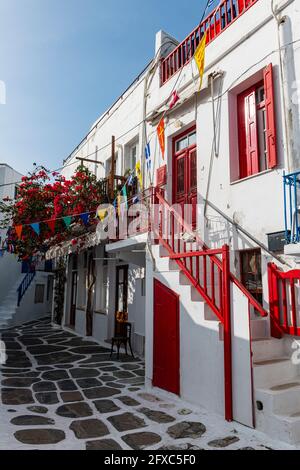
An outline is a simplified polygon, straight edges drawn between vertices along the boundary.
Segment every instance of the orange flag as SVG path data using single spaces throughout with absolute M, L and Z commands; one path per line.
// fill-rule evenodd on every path
M 18 239 L 20 239 L 22 234 L 23 226 L 21 225 L 17 225 L 19 226 L 15 226 L 15 229 Z
M 158 138 L 162 154 L 163 159 L 164 159 L 165 151 L 165 123 L 164 118 L 162 118 L 159 123 L 157 129 Z

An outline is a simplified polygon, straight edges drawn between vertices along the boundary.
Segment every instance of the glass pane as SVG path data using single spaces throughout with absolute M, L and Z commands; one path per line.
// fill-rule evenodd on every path
M 182 150 L 183 150 L 188 147 L 188 137 L 184 137 L 184 138 L 176 142 L 176 152 L 178 152 Z
M 259 153 L 259 157 L 260 171 L 264 171 L 268 168 L 267 141 L 266 117 L 266 112 L 265 108 L 263 108 L 258 110 L 257 114 L 258 122 L 258 131 Z
M 118 273 L 118 277 L 119 283 L 122 283 L 124 280 L 124 270 L 122 269 L 120 269 Z
M 197 155 L 196 151 L 195 151 L 191 153 L 190 158 L 190 178 L 191 188 L 196 188 L 197 186 Z
M 184 191 L 184 169 L 185 159 L 183 158 L 181 158 L 177 160 L 177 193 L 183 193 Z
M 189 135 L 189 140 L 188 145 L 190 146 L 196 144 L 196 132 L 193 132 L 193 133 Z
M 118 294 L 118 311 L 122 312 L 124 308 L 124 287 L 123 285 L 119 285 Z

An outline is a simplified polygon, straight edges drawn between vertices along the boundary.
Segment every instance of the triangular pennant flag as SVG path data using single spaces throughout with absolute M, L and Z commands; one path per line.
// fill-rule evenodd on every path
M 180 98 L 176 90 L 172 93 L 172 99 L 169 105 L 169 109 L 172 109 L 176 104 L 179 100 Z
M 133 174 L 129 174 L 131 175 L 129 176 L 127 184 L 130 186 L 134 185 L 133 184 Z
M 146 156 L 147 169 L 150 170 L 151 168 L 151 156 L 150 143 L 148 142 L 145 148 L 145 158 Z
M 32 229 L 34 230 L 37 235 L 40 235 L 40 224 L 38 223 L 35 223 L 31 224 Z
M 133 199 L 133 204 L 137 204 L 139 201 L 139 197 L 137 196 L 136 195 Z
M 70 224 L 71 226 L 72 220 L 72 216 L 66 216 L 62 218 L 64 219 L 63 220 L 67 228 L 69 228 Z
M 89 213 L 84 213 L 80 215 L 80 219 L 83 221 L 84 225 L 87 225 L 89 220 Z
M 20 240 L 22 234 L 23 228 L 23 226 L 21 225 L 17 225 L 19 226 L 15 226 L 15 230 L 18 238 Z
M 122 195 L 118 194 L 117 199 L 117 209 L 118 215 L 120 218 L 121 212 L 121 196 Z
M 107 215 L 107 210 L 105 209 L 99 209 L 97 215 L 98 213 L 98 216 L 101 222 L 102 221 L 103 221 Z
M 46 222 L 48 223 L 47 224 L 53 234 L 55 231 L 56 220 L 50 220 Z
M 164 159 L 165 151 L 165 123 L 164 118 L 162 118 L 159 123 L 157 128 L 157 132 L 159 143 L 161 150 L 162 154 L 162 158 Z
M 202 86 L 204 72 L 205 66 L 205 57 L 206 43 L 207 33 L 206 30 L 195 52 L 194 57 L 197 66 L 199 71 L 200 80 L 200 84 L 199 91 L 201 90 Z
M 141 163 L 139 160 L 136 164 L 136 174 L 138 178 L 141 190 L 143 190 L 143 181 L 141 169 Z
M 122 192 L 124 200 L 125 208 L 128 209 L 128 201 L 127 194 L 126 185 L 124 185 L 122 189 Z

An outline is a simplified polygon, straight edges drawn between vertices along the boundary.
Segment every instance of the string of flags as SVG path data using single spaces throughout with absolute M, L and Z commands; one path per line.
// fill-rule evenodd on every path
M 79 217 L 82 221 L 84 225 L 88 225 L 91 214 L 96 212 L 94 211 L 73 215 L 69 215 L 64 217 L 28 224 L 22 224 L 14 226 L 14 229 L 18 238 L 21 239 L 24 227 L 29 225 L 38 237 L 41 231 L 41 223 L 47 224 L 52 233 L 55 233 L 55 229 L 57 220 L 62 220 L 67 228 L 69 228 L 74 217 Z M 115 221 L 116 219 L 116 210 L 120 218 L 123 213 L 125 208 L 128 209 L 127 185 L 132 185 L 134 176 L 133 175 L 134 171 L 132 171 L 120 192 L 118 194 L 113 203 Z M 205 65 L 206 44 L 207 38 L 207 33 L 206 30 L 194 54 L 194 59 L 199 71 L 200 82 L 199 87 L 199 92 L 202 88 Z M 165 139 L 165 118 L 166 110 L 157 126 L 156 131 L 163 160 L 164 160 L 166 148 Z M 143 178 L 142 174 L 141 161 L 138 161 L 135 166 L 135 171 L 141 191 L 143 191 Z M 170 110 L 174 108 L 180 99 L 179 93 L 175 89 L 171 94 L 168 107 Z M 147 142 L 145 149 L 145 155 L 147 170 L 151 171 L 151 153 L 150 142 Z M 108 214 L 108 210 L 98 210 L 96 215 L 102 222 Z M 135 204 L 139 201 L 139 197 L 135 196 L 132 200 L 133 204 Z M 0 256 L 4 253 L 0 249 Z M 12 247 L 7 249 L 12 250 Z
M 88 225 L 91 213 L 92 214 L 96 212 L 94 211 L 90 212 L 86 212 L 81 214 L 76 214 L 48 220 L 44 220 L 39 222 L 35 222 L 30 224 L 24 224 L 16 225 L 13 227 L 16 233 L 18 239 L 21 239 L 24 227 L 31 227 L 34 232 L 39 236 L 41 232 L 41 224 L 47 224 L 52 233 L 55 233 L 55 228 L 57 220 L 62 220 L 67 228 L 69 228 L 72 222 L 74 217 L 79 217 L 83 221 L 84 225 Z

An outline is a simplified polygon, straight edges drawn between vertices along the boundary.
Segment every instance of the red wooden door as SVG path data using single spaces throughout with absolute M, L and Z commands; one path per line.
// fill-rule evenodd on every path
M 173 182 L 173 203 L 182 206 L 182 215 L 186 221 L 192 225 L 193 229 L 196 229 L 197 205 L 197 152 L 195 140 L 196 140 L 196 134 L 195 129 L 178 137 L 174 141 L 174 148 L 173 163 L 174 161 L 173 173 L 174 177 Z
M 157 280 L 154 280 L 154 323 L 153 366 L 153 385 L 170 392 L 179 395 L 180 391 L 179 358 L 179 296 Z

